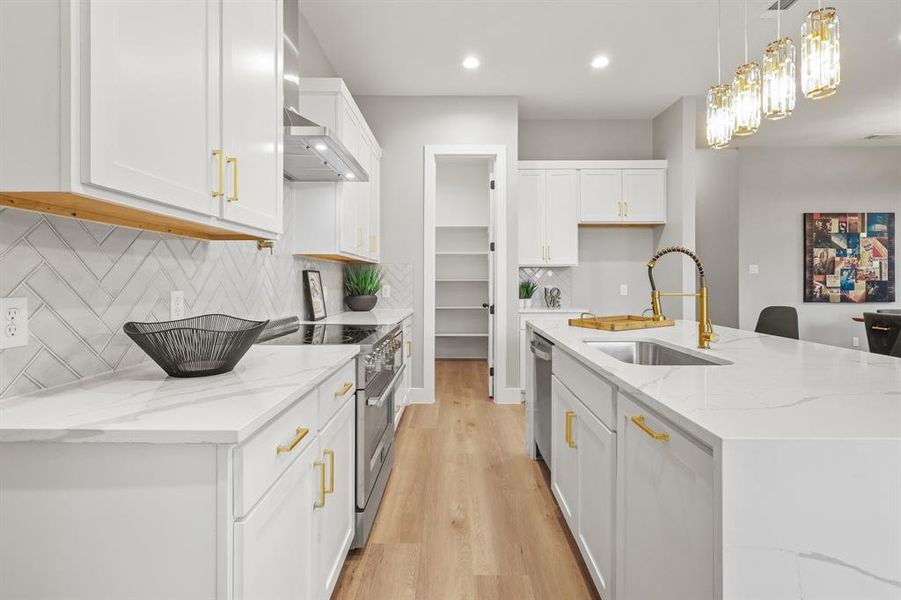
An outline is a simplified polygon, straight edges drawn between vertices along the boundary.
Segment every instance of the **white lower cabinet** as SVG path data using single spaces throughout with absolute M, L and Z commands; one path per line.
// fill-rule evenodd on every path
M 575 438 L 576 420 L 577 414 L 574 406 L 578 401 L 555 376 L 552 383 L 552 428 L 551 451 L 552 455 L 551 484 L 553 493 L 571 530 L 575 530 L 577 526 L 578 462 L 578 446 Z
M 618 441 L 619 445 L 618 484 L 618 561 L 617 600 L 707 600 L 714 598 L 714 504 L 713 489 L 714 467 L 711 451 L 677 429 L 670 423 L 651 413 L 621 392 L 618 397 Z
M 314 512 L 313 560 L 316 565 L 312 598 L 329 598 L 336 583 L 354 535 L 355 497 L 354 445 L 355 403 L 351 400 L 338 413 L 329 424 L 321 430 L 319 443 L 321 451 L 321 460 L 328 473 L 323 503 Z
M 318 454 L 318 445 L 312 444 L 301 454 L 263 498 L 242 521 L 234 525 L 234 600 L 270 599 L 275 600 L 293 600 L 311 597 L 311 567 L 315 553 L 313 545 L 313 512 L 314 494 L 318 489 L 318 476 L 314 471 L 313 461 Z

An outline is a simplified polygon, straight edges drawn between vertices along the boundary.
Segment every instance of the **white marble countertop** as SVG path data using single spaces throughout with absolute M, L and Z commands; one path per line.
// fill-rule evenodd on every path
M 522 308 L 518 309 L 518 312 L 523 315 L 530 314 L 538 316 L 541 315 L 552 315 L 556 313 L 574 313 L 591 312 L 586 309 L 566 307 L 555 308 L 539 307 L 531 307 L 527 308 Z
M 0 400 L 0 441 L 179 443 L 233 444 L 243 441 L 296 400 L 313 389 L 358 354 L 358 346 L 266 346 L 254 345 L 231 373 L 195 378 L 170 378 L 154 362 L 43 391 Z
M 317 321 L 300 321 L 306 324 L 331 324 L 354 325 L 394 325 L 399 323 L 414 313 L 413 308 L 395 309 L 384 309 L 376 308 L 371 311 L 349 311 L 327 316 L 325 319 Z
M 793 340 L 722 327 L 715 328 L 722 338 L 708 350 L 697 350 L 697 322 L 680 320 L 672 327 L 613 333 L 568 326 L 564 318 L 552 321 L 543 317 L 527 323 L 563 350 L 689 432 L 712 445 L 721 440 L 901 439 L 901 359 L 824 345 Z M 608 340 L 652 339 L 734 363 L 715 366 L 643 366 L 624 363 L 582 342 L 589 339 Z

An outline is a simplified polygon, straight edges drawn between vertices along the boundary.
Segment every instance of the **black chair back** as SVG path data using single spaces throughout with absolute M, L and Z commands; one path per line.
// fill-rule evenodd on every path
M 878 309 L 877 308 L 876 313 L 885 314 L 897 314 L 901 315 L 901 309 Z
M 793 339 L 799 339 L 799 334 L 798 317 L 796 309 L 790 306 L 770 306 L 763 309 L 760 314 L 755 328 L 755 332 L 778 336 Z
M 863 313 L 870 352 L 880 354 L 901 357 L 901 320 L 901 314 L 879 313 Z

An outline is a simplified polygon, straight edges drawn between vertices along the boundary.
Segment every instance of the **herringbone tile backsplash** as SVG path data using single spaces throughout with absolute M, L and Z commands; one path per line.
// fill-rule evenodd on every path
M 134 365 L 148 358 L 121 331 L 125 321 L 168 320 L 170 290 L 184 290 L 188 315 L 219 312 L 250 318 L 268 318 L 304 313 L 301 273 L 304 268 L 320 269 L 326 291 L 327 309 L 331 315 L 342 311 L 341 265 L 304 259 L 291 255 L 291 231 L 287 231 L 272 253 L 257 250 L 254 242 L 207 242 L 4 208 L 0 213 L 0 297 L 28 297 L 30 340 L 28 346 L 0 351 L 0 397 L 15 395 Z M 286 202 L 286 223 L 291 223 L 295 202 Z

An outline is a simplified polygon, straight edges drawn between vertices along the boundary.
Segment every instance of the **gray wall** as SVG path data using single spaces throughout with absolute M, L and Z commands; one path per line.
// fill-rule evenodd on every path
M 381 166 L 381 256 L 383 261 L 391 263 L 408 263 L 413 265 L 414 296 L 414 343 L 421 348 L 423 340 L 423 149 L 425 145 L 446 144 L 499 144 L 507 146 L 508 167 L 507 266 L 508 290 L 498 290 L 497 302 L 507 299 L 507 379 L 509 387 L 517 386 L 519 372 L 517 296 L 517 229 L 516 177 L 518 154 L 517 132 L 518 110 L 517 99 L 509 97 L 448 97 L 359 96 L 355 99 L 384 151 Z M 422 387 L 422 364 L 418 360 L 414 365 L 413 386 Z
M 519 160 L 593 160 L 648 159 L 652 154 L 651 120 L 582 120 L 576 119 L 544 120 L 523 120 L 519 122 Z
M 710 293 L 710 313 L 713 323 L 731 327 L 739 327 L 739 264 L 738 260 L 739 242 L 739 189 L 738 182 L 739 150 L 696 150 L 697 183 L 696 198 L 696 241 L 697 251 L 703 262 L 707 276 L 707 283 Z
M 302 13 L 298 12 L 298 31 L 299 37 L 300 71 L 301 77 L 333 77 L 337 76 L 336 72 L 325 53 L 319 41 Z M 297 4 L 299 0 L 286 0 L 286 3 L 291 2 Z M 286 10 L 286 17 L 294 11 Z
M 667 225 L 654 229 L 654 247 L 658 249 L 667 246 L 684 246 L 692 249 L 696 246 L 695 235 L 695 136 L 696 116 L 695 99 L 691 97 L 682 97 L 653 120 L 653 159 L 667 159 Z M 695 266 L 687 257 L 679 255 L 668 255 L 661 259 L 654 271 L 657 288 L 663 291 L 694 291 L 697 279 Z M 677 299 L 664 299 L 663 311 L 666 315 L 675 318 L 694 319 L 694 298 L 687 298 L 680 304 Z
M 852 336 L 860 337 L 862 350 L 866 348 L 866 336 L 862 325 L 851 321 L 851 317 L 869 309 L 897 307 L 901 304 L 803 304 L 803 212 L 881 211 L 897 213 L 901 207 L 901 148 L 751 148 L 740 150 L 739 179 L 740 204 L 739 219 L 740 323 L 742 329 L 753 329 L 760 310 L 767 305 L 790 305 L 798 307 L 801 339 L 847 347 L 851 346 Z M 748 264 L 759 264 L 759 275 L 748 275 Z M 896 228 L 896 294 L 901 293 L 897 288 L 898 248 Z

